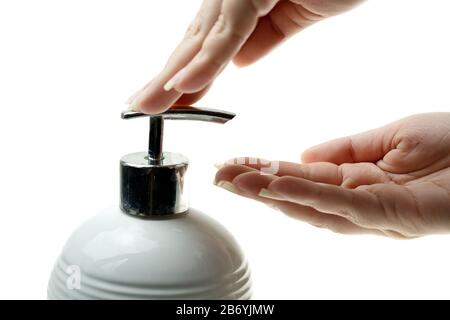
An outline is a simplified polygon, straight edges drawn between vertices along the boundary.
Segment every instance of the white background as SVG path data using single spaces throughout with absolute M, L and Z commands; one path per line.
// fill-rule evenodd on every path
M 244 69 L 230 66 L 198 106 L 215 107 L 236 112 L 239 116 L 225 126 L 201 123 L 167 123 L 165 149 L 180 152 L 190 157 L 191 205 L 219 220 L 232 232 L 245 250 L 253 270 L 254 298 L 450 298 L 450 240 L 448 236 L 430 237 L 409 241 L 399 241 L 370 236 L 342 236 L 295 221 L 258 203 L 238 197 L 213 186 L 214 164 L 236 156 L 251 156 L 298 161 L 302 150 L 319 142 L 376 127 L 405 116 L 420 112 L 450 110 L 450 18 L 450 2 L 446 0 L 370 0 L 356 10 L 316 25 L 298 35 L 257 64 Z M 162 68 L 168 55 L 182 36 L 200 4 L 200 0 L 82 1 L 50 1 L 0 0 L 0 193 L 1 205 L 0 228 L 0 298 L 45 299 L 47 282 L 53 264 L 69 234 L 81 223 L 101 209 L 118 203 L 118 160 L 124 154 L 145 149 L 147 122 L 142 120 L 123 122 L 119 117 L 124 101 Z

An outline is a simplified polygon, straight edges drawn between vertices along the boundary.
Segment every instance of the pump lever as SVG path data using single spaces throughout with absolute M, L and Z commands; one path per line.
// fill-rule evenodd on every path
M 231 112 L 213 109 L 192 107 L 190 106 L 177 106 L 169 109 L 163 113 L 151 115 L 133 111 L 124 111 L 121 115 L 122 119 L 130 119 L 142 117 L 161 117 L 168 120 L 193 120 L 210 122 L 221 123 L 225 123 L 235 117 L 235 114 Z
M 149 125 L 149 136 L 148 151 L 149 159 L 153 162 L 157 162 L 163 159 L 162 145 L 164 128 L 164 119 L 171 120 L 192 120 L 210 122 L 223 124 L 234 118 L 236 114 L 226 111 L 212 109 L 191 107 L 189 106 L 175 106 L 162 113 L 151 115 L 133 111 L 126 111 L 122 112 L 121 117 L 123 119 L 131 119 L 143 117 L 149 117 L 150 120 Z

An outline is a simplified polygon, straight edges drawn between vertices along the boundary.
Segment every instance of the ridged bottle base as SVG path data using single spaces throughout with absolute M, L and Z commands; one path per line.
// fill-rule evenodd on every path
M 251 295 L 251 285 L 250 272 L 247 263 L 242 264 L 234 273 L 225 276 L 220 279 L 212 279 L 206 282 L 192 283 L 184 283 L 177 286 L 172 285 L 165 286 L 156 282 L 152 285 L 148 282 L 144 285 L 132 285 L 124 283 L 116 282 L 87 274 L 82 274 L 80 287 L 69 289 L 68 280 L 69 274 L 66 272 L 71 264 L 65 261 L 64 257 L 60 257 L 53 271 L 51 279 L 48 288 L 48 300 L 66 300 L 77 299 L 81 300 L 104 299 L 120 300 L 125 299 L 141 300 L 168 299 L 166 300 L 177 299 L 239 299 L 241 300 L 250 299 Z
M 122 213 L 119 209 L 109 209 L 89 220 L 74 232 L 67 242 L 62 253 L 55 265 L 48 286 L 48 299 L 213 299 L 249 299 L 251 295 L 251 280 L 248 265 L 240 248 L 230 233 L 213 219 L 194 209 L 190 209 L 189 213 L 175 219 L 159 220 L 148 220 L 131 217 Z

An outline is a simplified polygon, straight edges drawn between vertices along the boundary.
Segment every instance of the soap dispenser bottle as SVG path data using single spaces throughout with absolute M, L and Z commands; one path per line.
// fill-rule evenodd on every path
M 216 221 L 197 210 L 190 207 L 183 191 L 185 174 L 188 167 L 188 159 L 178 153 L 162 152 L 163 125 L 165 120 L 198 120 L 219 123 L 224 123 L 233 118 L 234 114 L 222 111 L 189 107 L 175 107 L 155 116 L 129 111 L 122 113 L 122 119 L 131 119 L 139 117 L 150 117 L 149 151 L 125 155 L 120 162 L 120 207 L 108 209 L 87 221 L 71 235 L 55 265 L 48 286 L 48 299 L 249 299 L 251 295 L 250 272 L 242 251 L 230 233 Z

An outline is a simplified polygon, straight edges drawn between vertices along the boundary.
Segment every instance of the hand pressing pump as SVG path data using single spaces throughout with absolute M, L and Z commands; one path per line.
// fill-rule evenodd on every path
M 189 206 L 183 191 L 185 175 L 189 160 L 180 154 L 162 151 L 164 120 L 196 120 L 220 123 L 225 123 L 233 118 L 234 114 L 222 111 L 189 107 L 175 107 L 155 116 L 129 111 L 121 113 L 123 119 L 150 117 L 149 151 L 125 155 L 120 162 L 120 207 L 108 209 L 86 222 L 71 235 L 55 265 L 48 286 L 48 299 L 249 299 L 251 295 L 250 271 L 240 248 L 229 232 L 212 218 Z

